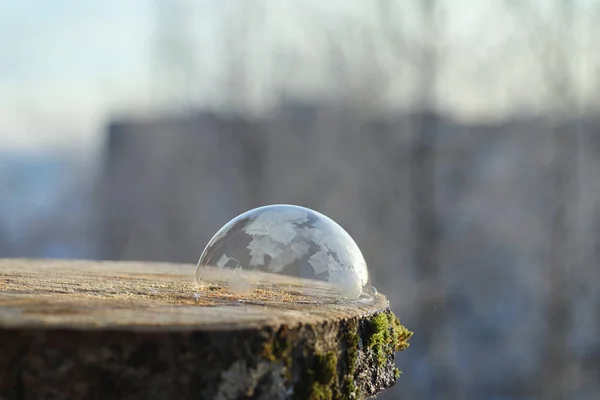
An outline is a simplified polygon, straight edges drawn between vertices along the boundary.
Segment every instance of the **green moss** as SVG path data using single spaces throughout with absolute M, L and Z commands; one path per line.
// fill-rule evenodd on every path
M 342 389 L 343 389 L 344 398 L 358 398 L 360 393 L 358 388 L 356 387 L 355 380 L 356 367 L 358 356 L 360 335 L 359 337 L 358 323 L 351 323 L 348 327 L 347 325 L 345 334 L 346 350 L 346 364 L 348 369 L 346 375 L 344 376 Z
M 359 335 L 357 329 L 352 329 L 347 334 L 347 355 L 348 373 L 353 374 L 355 371 L 358 354 L 359 339 Z
M 384 313 L 375 314 L 369 321 L 368 326 L 367 346 L 372 349 L 375 354 L 377 361 L 379 365 L 384 364 L 388 355 L 394 351 L 403 351 L 409 346 L 408 339 L 414 334 L 401 325 L 397 317 L 392 313 Z
M 281 362 L 286 368 L 286 377 L 291 380 L 292 364 L 292 343 L 286 330 L 281 329 L 270 341 L 268 341 L 263 345 L 262 356 L 266 359 L 272 362 Z
M 311 399 L 316 400 L 325 400 L 332 399 L 334 392 L 333 387 L 336 380 L 337 382 L 337 361 L 338 363 L 337 355 L 333 352 L 328 352 L 324 354 L 317 354 L 315 359 L 314 376 L 313 374 L 314 380 Z
M 338 377 L 337 370 L 338 358 L 335 352 L 332 351 L 324 353 L 316 353 L 311 367 L 305 369 L 303 378 L 301 383 L 295 387 L 294 394 L 294 398 L 299 399 L 322 400 L 330 400 L 335 398 L 339 398 L 339 393 L 337 385 Z
M 394 314 L 390 313 L 389 316 L 389 320 L 392 327 L 392 340 L 395 346 L 395 351 L 402 351 L 406 350 L 409 346 L 408 340 L 413 336 L 413 332 L 401 325 L 399 320 Z
M 286 336 L 282 336 L 278 334 L 272 340 L 267 342 L 263 347 L 263 357 L 271 361 L 279 361 L 284 356 L 288 355 L 291 350 L 291 343 Z
M 344 390 L 344 398 L 350 399 L 351 398 L 358 398 L 360 393 L 360 390 L 356 387 L 354 379 L 354 377 L 350 375 L 346 375 L 344 378 L 343 386 Z
M 394 371 L 394 375 L 396 380 L 399 378 L 402 373 L 402 371 L 396 367 L 395 367 Z
M 348 322 L 344 330 L 344 335 L 345 348 L 341 349 L 344 360 L 341 373 L 345 373 L 341 380 L 338 376 L 338 351 L 315 352 L 314 355 L 306 354 L 303 358 L 297 359 L 298 364 L 296 370 L 302 374 L 301 378 L 294 387 L 294 399 L 327 400 L 338 398 L 360 398 L 360 389 L 357 385 L 356 378 L 356 369 L 360 350 L 364 350 L 361 344 L 361 336 L 366 347 L 372 351 L 379 366 L 385 364 L 387 357 L 395 351 L 403 351 L 409 346 L 408 341 L 413 334 L 402 326 L 396 316 L 390 312 L 383 312 L 373 316 L 364 326 L 353 320 Z M 264 358 L 272 362 L 282 363 L 286 368 L 286 378 L 291 381 L 293 348 L 293 342 L 286 329 L 282 329 L 264 344 L 262 354 Z M 401 372 L 397 367 L 394 371 L 397 379 Z
M 328 352 L 324 354 L 316 354 L 315 368 L 314 370 L 316 375 L 315 378 L 316 381 L 323 384 L 330 384 L 334 381 L 337 376 L 337 356 L 335 352 Z

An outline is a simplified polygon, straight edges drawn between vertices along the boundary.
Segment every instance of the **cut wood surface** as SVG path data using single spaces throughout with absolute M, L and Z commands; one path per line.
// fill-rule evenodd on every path
M 0 399 L 288 399 L 364 398 L 372 396 L 394 384 L 398 375 L 394 362 L 394 352 L 406 348 L 410 333 L 399 324 L 382 294 L 365 295 L 356 300 L 343 299 L 328 283 L 271 274 L 248 273 L 231 277 L 231 271 L 208 268 L 201 285 L 194 283 L 195 265 L 159 263 L 8 259 L 0 261 Z M 232 293 L 225 284 L 232 279 L 252 284 L 244 293 Z

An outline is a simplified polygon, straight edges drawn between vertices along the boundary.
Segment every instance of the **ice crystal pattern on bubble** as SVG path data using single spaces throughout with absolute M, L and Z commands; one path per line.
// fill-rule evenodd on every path
M 315 211 L 303 207 L 288 205 L 272 205 L 251 210 L 235 218 L 218 231 L 206 247 L 198 263 L 197 279 L 201 280 L 203 266 L 209 265 L 221 268 L 252 270 L 290 275 L 327 281 L 338 285 L 346 296 L 354 298 L 359 296 L 368 279 L 368 273 L 365 261 L 357 245 L 348 233 L 331 219 Z

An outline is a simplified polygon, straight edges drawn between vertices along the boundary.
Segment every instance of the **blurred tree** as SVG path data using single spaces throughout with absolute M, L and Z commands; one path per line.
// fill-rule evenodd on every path
M 421 337 L 419 341 L 433 367 L 431 388 L 433 392 L 428 396 L 439 397 L 456 398 L 456 391 L 447 361 L 445 348 L 448 344 L 442 338 L 444 330 L 443 321 L 435 310 L 445 304 L 444 288 L 440 279 L 439 243 L 440 230 L 436 206 L 436 190 L 435 185 L 436 165 L 435 150 L 439 127 L 436 90 L 440 65 L 440 56 L 438 48 L 441 37 L 440 3 L 436 0 L 424 0 L 419 2 L 420 25 L 423 30 L 420 34 L 421 41 L 417 50 L 417 97 L 416 112 L 413 123 L 410 156 L 410 190 L 413 196 L 411 211 L 413 218 L 414 251 L 413 259 L 419 281 L 417 326 L 415 328 Z
M 198 71 L 199 64 L 197 62 L 195 49 L 196 45 L 191 27 L 191 5 L 185 0 L 155 0 L 155 11 L 156 45 L 155 52 L 156 62 L 154 66 L 156 70 L 154 78 L 162 100 L 168 109 L 187 108 L 191 106 L 196 96 Z
M 230 134 L 238 134 L 241 142 L 246 150 L 243 156 L 244 183 L 247 195 L 247 208 L 259 206 L 263 200 L 263 177 L 265 161 L 264 154 L 264 142 L 261 133 L 254 129 L 240 129 L 250 126 L 248 118 L 252 115 L 257 103 L 253 97 L 253 88 L 251 76 L 255 75 L 251 69 L 253 65 L 252 56 L 261 48 L 267 47 L 264 40 L 257 47 L 256 40 L 265 39 L 259 37 L 259 33 L 264 30 L 267 10 L 267 4 L 262 0 L 257 0 L 252 2 L 224 2 L 223 7 L 222 36 L 225 65 L 223 86 L 225 90 L 225 107 L 241 119 L 233 118 L 227 129 Z
M 580 63 L 575 54 L 578 3 L 571 0 L 555 0 L 544 5 L 550 6 L 550 12 L 544 12 L 543 6 L 533 1 L 508 1 L 511 12 L 523 23 L 533 56 L 537 61 L 549 96 L 549 110 L 553 118 L 553 156 L 550 176 L 554 209 L 550 222 L 550 238 L 546 280 L 547 295 L 546 300 L 547 336 L 544 340 L 540 363 L 540 395 L 546 399 L 568 399 L 572 393 L 569 387 L 571 356 L 567 350 L 567 338 L 572 325 L 571 313 L 573 290 L 572 277 L 577 257 L 574 253 L 575 244 L 572 226 L 578 199 L 577 195 L 579 188 L 574 185 L 576 169 L 579 107 L 575 79 L 575 72 Z
M 258 47 L 256 41 L 259 34 L 264 29 L 267 8 L 265 2 L 261 0 L 250 2 L 227 1 L 222 3 L 223 19 L 221 23 L 222 34 L 221 34 L 223 54 L 225 62 L 223 81 L 223 87 L 225 91 L 225 106 L 236 113 L 244 115 L 250 114 L 255 103 L 253 97 L 253 83 L 250 77 L 253 76 L 253 57 L 260 48 L 265 47 L 264 41 Z
M 378 21 L 384 40 L 388 45 L 395 62 L 394 73 L 414 76 L 415 85 L 413 89 L 415 100 L 408 103 L 414 113 L 409 121 L 410 137 L 407 150 L 409 176 L 408 190 L 410 194 L 409 207 L 411 220 L 412 260 L 418 280 L 417 305 L 417 321 L 415 329 L 418 333 L 416 340 L 431 366 L 430 371 L 432 380 L 429 386 L 432 391 L 423 396 L 455 398 L 458 392 L 451 371 L 446 342 L 444 338 L 444 323 L 436 309 L 445 303 L 444 286 L 440 279 L 440 261 L 439 257 L 440 225 L 437 208 L 436 177 L 437 154 L 436 145 L 440 127 L 437 103 L 437 89 L 441 55 L 438 49 L 443 39 L 442 27 L 443 19 L 441 2 L 434 0 L 425 0 L 408 3 L 391 0 L 378 0 Z M 416 12 L 418 31 L 410 34 L 407 22 L 411 11 Z M 402 71 L 400 65 L 407 67 Z

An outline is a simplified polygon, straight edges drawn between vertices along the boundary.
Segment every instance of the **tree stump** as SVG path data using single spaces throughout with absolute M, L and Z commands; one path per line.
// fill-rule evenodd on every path
M 0 261 L 0 399 L 338 399 L 360 399 L 370 397 L 395 384 L 399 374 L 394 362 L 394 351 L 405 350 L 410 334 L 391 312 L 386 298 L 380 294 L 367 295 L 352 301 L 339 298 L 327 283 L 266 273 L 246 294 L 234 294 L 221 284 L 225 279 L 223 270 L 209 269 L 204 279 L 215 284 L 199 286 L 194 282 L 195 265 L 156 263 L 8 259 Z

